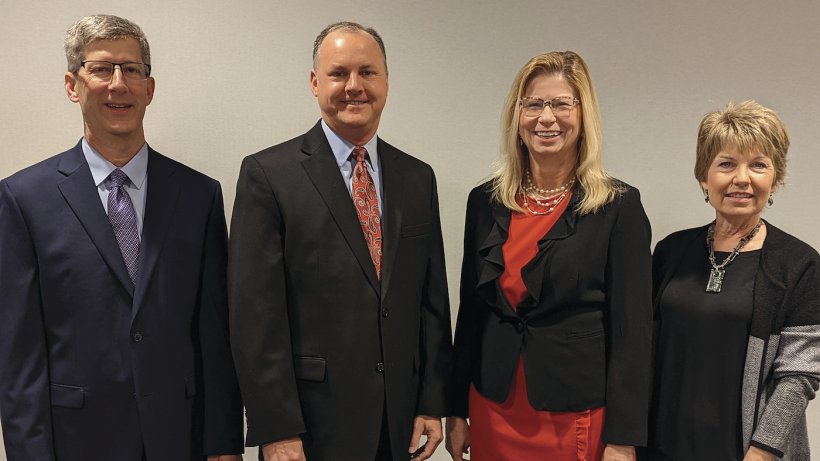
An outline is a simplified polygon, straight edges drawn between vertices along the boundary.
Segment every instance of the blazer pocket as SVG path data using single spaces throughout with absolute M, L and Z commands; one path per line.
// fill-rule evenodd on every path
M 196 386 L 196 382 L 194 378 L 185 378 L 184 382 L 185 386 L 186 398 L 192 398 L 196 395 L 197 391 Z
M 299 356 L 295 356 L 294 361 L 295 375 L 297 379 L 314 382 L 324 382 L 326 375 L 326 359 L 321 357 Z
M 566 340 L 570 342 L 577 341 L 581 341 L 600 337 L 604 335 L 604 329 L 600 327 L 589 330 L 574 331 L 567 333 Z
M 430 222 L 416 225 L 402 226 L 400 232 L 400 238 L 410 238 L 423 237 L 428 235 L 431 231 L 431 225 Z
M 51 402 L 53 406 L 57 406 L 69 408 L 79 409 L 84 407 L 85 394 L 85 390 L 83 387 L 67 385 L 52 383 L 50 387 Z

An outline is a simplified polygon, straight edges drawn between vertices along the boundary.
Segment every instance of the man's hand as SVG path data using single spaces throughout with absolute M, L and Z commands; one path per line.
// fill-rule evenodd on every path
M 261 447 L 265 461 L 307 461 L 303 449 L 303 445 L 300 437 L 293 437 L 268 444 Z
M 625 446 L 608 444 L 605 448 L 601 461 L 635 461 L 635 450 L 633 446 Z
M 241 454 L 238 454 L 234 455 L 223 455 L 209 456 L 207 457 L 207 461 L 242 461 L 242 456 Z
M 458 417 L 448 417 L 446 420 L 446 438 L 445 447 L 452 457 L 453 461 L 465 461 L 463 454 L 469 454 L 470 440 L 469 424 L 464 418 Z
M 777 458 L 774 454 L 756 447 L 751 446 L 744 456 L 743 461 L 773 461 Z
M 419 415 L 414 418 L 413 427 L 414 427 L 410 445 L 408 452 L 413 454 L 420 446 L 420 440 L 422 435 L 426 435 L 427 439 L 424 449 L 414 460 L 422 461 L 431 457 L 437 447 L 443 439 L 441 422 L 440 418 L 422 415 Z

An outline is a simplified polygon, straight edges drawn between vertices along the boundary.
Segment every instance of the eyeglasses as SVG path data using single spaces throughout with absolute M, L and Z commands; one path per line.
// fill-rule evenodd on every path
M 150 76 L 151 66 L 148 64 L 136 62 L 130 62 L 116 63 L 105 61 L 82 61 L 81 65 L 93 78 L 102 82 L 110 82 L 114 74 L 115 67 L 119 67 L 125 79 L 128 81 L 136 83 L 144 81 Z
M 557 117 L 562 117 L 567 116 L 574 107 L 580 103 L 579 99 L 572 97 L 559 97 L 546 101 L 540 98 L 528 97 L 524 97 L 519 100 L 523 114 L 529 117 L 536 117 L 542 114 L 546 107 L 550 107 L 553 114 Z

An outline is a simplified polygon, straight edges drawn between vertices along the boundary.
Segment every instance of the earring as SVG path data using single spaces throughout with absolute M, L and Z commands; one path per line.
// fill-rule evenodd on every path
M 705 189 L 703 190 L 704 196 L 704 202 L 708 204 L 709 202 L 709 194 L 707 189 Z
M 774 195 L 770 193 L 770 195 L 768 199 L 768 205 L 771 206 L 774 204 L 773 196 Z

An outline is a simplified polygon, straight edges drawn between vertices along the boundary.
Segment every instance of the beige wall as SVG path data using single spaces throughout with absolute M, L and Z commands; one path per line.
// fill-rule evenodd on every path
M 639 188 L 654 228 L 654 241 L 675 230 L 708 222 L 713 212 L 703 202 L 692 172 L 696 127 L 703 114 L 733 100 L 753 98 L 778 110 L 793 138 L 789 182 L 765 217 L 820 249 L 820 216 L 817 211 L 820 132 L 819 3 L 802 0 L 783 2 L 737 0 L 717 1 L 549 2 L 525 0 L 515 2 L 419 0 L 413 2 L 352 0 L 345 2 L 242 0 L 234 2 L 202 0 L 119 2 L 83 0 L 71 2 L 2 0 L 0 67 L 0 178 L 73 145 L 82 134 L 79 108 L 67 100 L 61 84 L 65 65 L 61 42 L 66 27 L 83 15 L 104 12 L 126 16 L 142 26 L 152 43 L 157 92 L 146 118 L 147 141 L 155 148 L 222 181 L 227 209 L 231 209 L 241 157 L 306 131 L 318 118 L 318 109 L 308 87 L 311 45 L 315 34 L 327 23 L 346 18 L 376 27 L 385 38 L 390 66 L 390 97 L 380 131 L 382 137 L 433 165 L 438 175 L 453 308 L 455 314 L 466 193 L 486 175 L 497 152 L 500 106 L 514 73 L 531 56 L 541 51 L 571 49 L 580 53 L 590 65 L 603 111 L 606 165 L 615 175 Z M 820 404 L 809 407 L 811 443 L 820 448 Z M 442 448 L 433 459 L 448 459 Z

